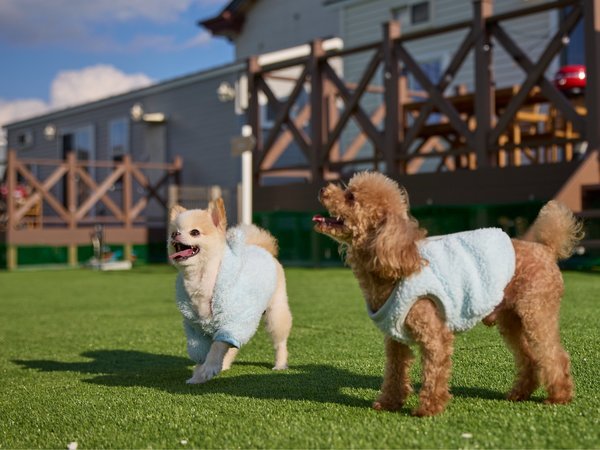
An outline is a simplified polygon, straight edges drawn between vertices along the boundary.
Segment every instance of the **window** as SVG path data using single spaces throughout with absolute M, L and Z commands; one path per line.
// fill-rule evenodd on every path
M 416 3 L 410 6 L 410 17 L 412 25 L 416 25 L 426 23 L 430 21 L 430 3 L 427 1 L 424 2 Z
M 108 138 L 109 145 L 108 154 L 113 160 L 118 161 L 122 160 L 123 156 L 129 153 L 129 121 L 125 118 L 119 118 L 109 122 L 109 140 Z
M 392 19 L 399 22 L 401 27 L 407 27 L 421 25 L 431 22 L 431 6 L 430 1 L 422 1 L 420 2 L 414 2 L 405 6 L 398 7 L 391 10 Z
M 26 131 L 19 132 L 16 137 L 17 143 L 18 148 L 27 148 L 33 145 L 33 134 L 32 130 L 24 130 Z

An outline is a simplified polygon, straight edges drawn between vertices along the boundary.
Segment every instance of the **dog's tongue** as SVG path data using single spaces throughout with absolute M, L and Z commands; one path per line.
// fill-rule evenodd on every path
M 176 253 L 169 255 L 170 260 L 171 259 L 175 259 L 188 257 L 193 255 L 193 250 L 192 248 L 188 248 L 186 249 Z
M 317 223 L 321 223 L 325 221 L 325 218 L 323 216 L 319 215 L 315 215 L 314 217 L 313 215 L 312 221 Z

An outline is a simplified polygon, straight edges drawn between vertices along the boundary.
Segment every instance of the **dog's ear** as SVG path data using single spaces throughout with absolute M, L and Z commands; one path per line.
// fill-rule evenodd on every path
M 214 224 L 216 228 L 220 229 L 221 231 L 225 231 L 227 227 L 227 222 L 226 213 L 224 205 L 222 198 L 217 198 L 209 203 L 208 210 L 210 214 Z
M 426 233 L 423 229 L 419 228 L 418 222 L 407 213 L 406 215 L 390 214 L 385 218 L 377 231 L 372 243 L 375 256 L 372 262 L 372 269 L 382 277 L 389 279 L 398 279 L 406 277 L 420 270 L 424 263 L 418 250 L 417 241 L 425 237 Z
M 170 209 L 169 214 L 169 222 L 173 222 L 177 216 L 183 212 L 187 211 L 187 209 L 180 205 L 175 205 Z

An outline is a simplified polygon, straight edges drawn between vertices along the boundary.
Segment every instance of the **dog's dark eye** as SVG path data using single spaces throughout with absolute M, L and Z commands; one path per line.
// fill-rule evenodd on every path
M 199 230 L 195 229 L 194 229 L 190 231 L 190 235 L 195 237 L 200 235 L 200 234 Z
M 345 200 L 349 203 L 353 203 L 355 199 L 354 194 L 350 191 L 346 191 L 345 194 Z

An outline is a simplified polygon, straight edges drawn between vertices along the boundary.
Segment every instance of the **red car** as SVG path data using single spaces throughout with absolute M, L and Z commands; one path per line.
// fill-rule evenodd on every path
M 579 95 L 584 92 L 586 85 L 586 67 L 583 65 L 568 65 L 560 68 L 555 75 L 554 79 L 554 83 L 557 88 L 568 95 Z

